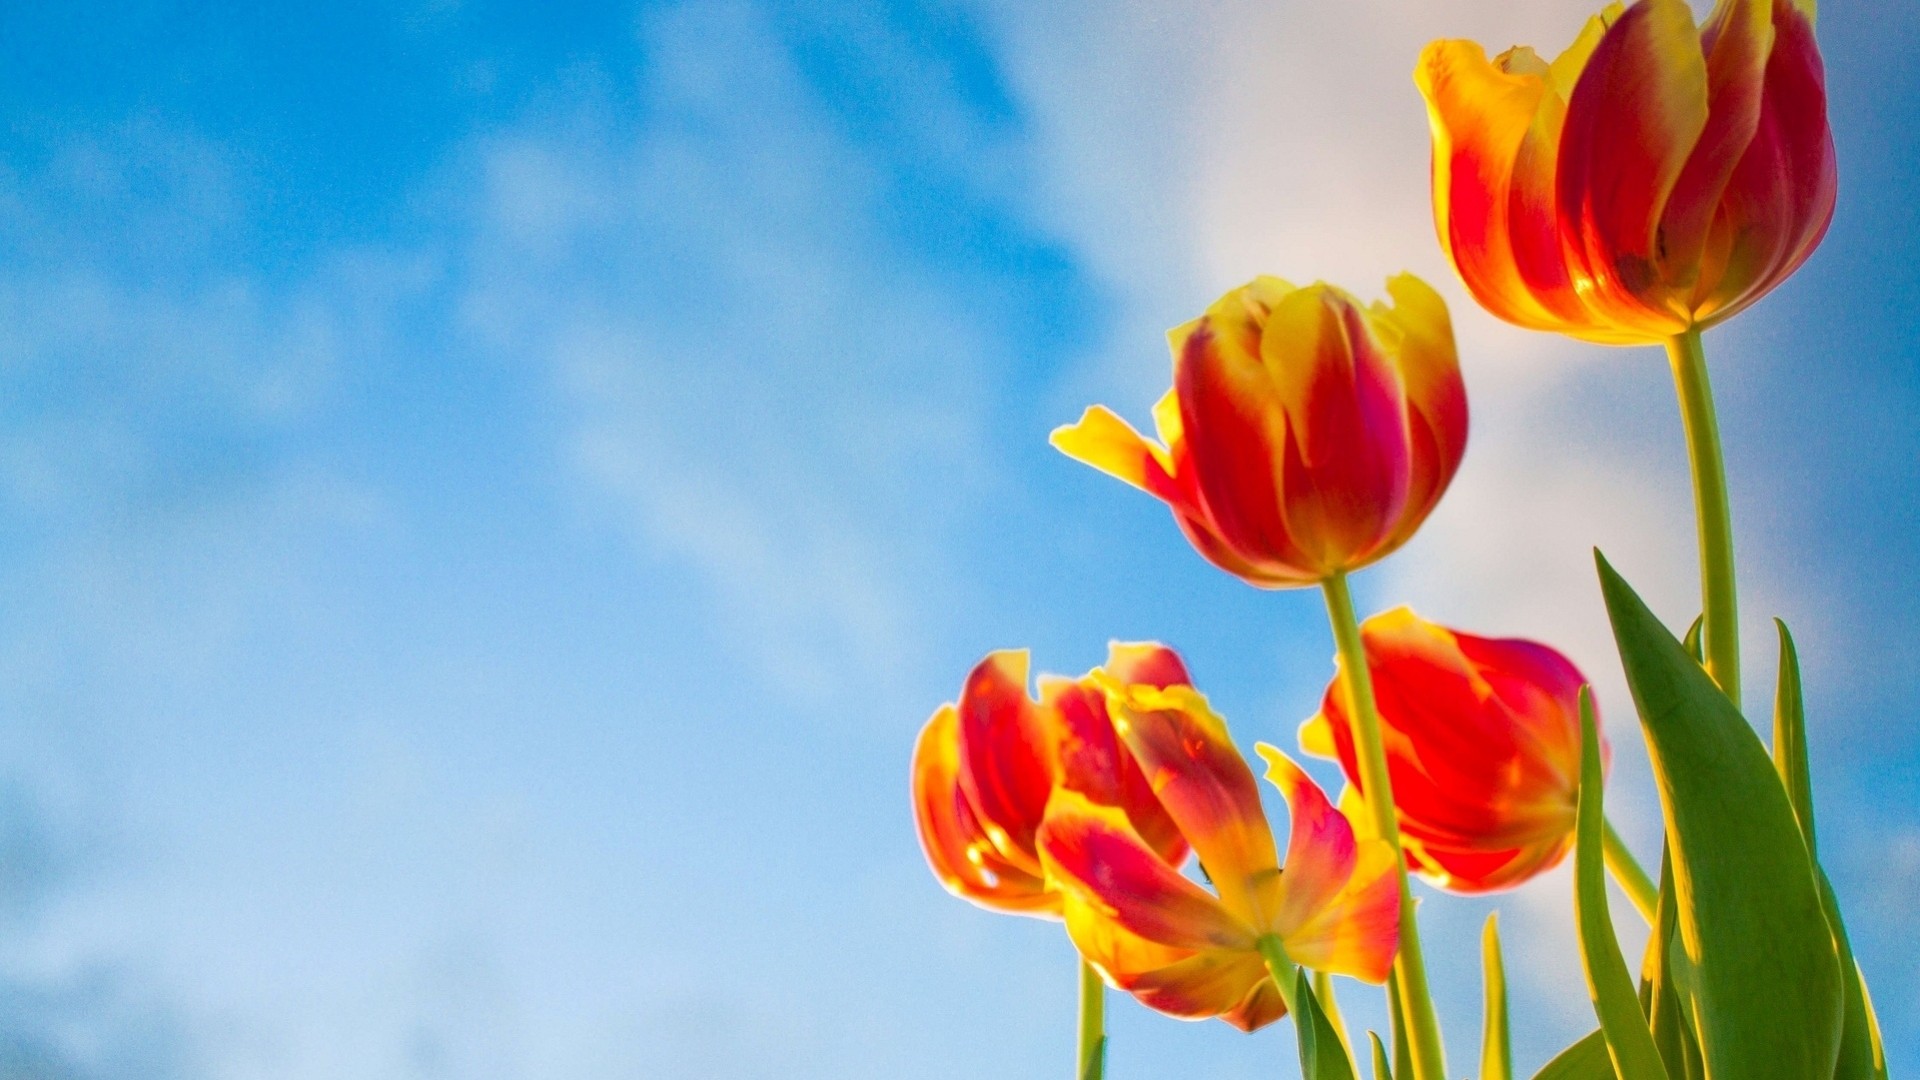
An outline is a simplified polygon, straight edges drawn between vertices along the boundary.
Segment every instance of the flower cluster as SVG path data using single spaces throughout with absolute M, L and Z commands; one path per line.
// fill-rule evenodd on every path
M 1665 344 L 1672 361 L 1696 479 L 1703 618 L 1685 644 L 1673 638 L 1601 559 L 1602 588 L 1661 794 L 1667 848 L 1657 885 L 1605 822 L 1602 787 L 1609 757 L 1585 674 L 1549 645 L 1452 630 L 1401 607 L 1359 620 L 1347 577 L 1401 549 L 1436 508 L 1461 467 L 1469 433 L 1467 400 L 1448 309 L 1436 289 L 1404 273 L 1372 304 L 1334 286 L 1255 278 L 1170 333 L 1173 386 L 1153 409 L 1155 440 L 1099 405 L 1051 436 L 1058 450 L 1159 498 L 1204 560 L 1258 588 L 1320 587 L 1336 647 L 1332 677 L 1298 739 L 1305 753 L 1337 762 L 1348 786 L 1337 804 L 1286 751 L 1257 746 L 1288 813 L 1284 859 L 1248 763 L 1178 655 L 1160 644 L 1112 645 L 1106 665 L 1076 679 L 1044 677 L 1030 695 L 1025 652 L 992 653 L 926 725 L 913 756 L 913 801 L 926 860 L 948 890 L 988 909 L 1060 919 L 1084 963 L 1079 1078 L 1099 1078 L 1104 1058 L 1098 978 L 1160 1013 L 1253 1029 L 1291 1014 L 1305 1077 L 1355 1076 L 1330 976 L 1389 986 L 1395 1060 L 1375 1041 L 1375 1080 L 1447 1078 L 1409 880 L 1459 894 L 1515 889 L 1573 856 L 1580 948 L 1600 1030 L 1565 1053 L 1549 1074 L 1885 1080 L 1877 1026 L 1815 849 L 1797 668 L 1786 636 L 1771 757 L 1741 715 L 1730 518 L 1700 332 L 1749 307 L 1807 261 L 1833 214 L 1836 180 L 1812 0 L 1722 0 L 1698 26 L 1685 0 L 1643 0 L 1596 15 L 1554 61 L 1519 46 L 1492 59 L 1472 41 L 1435 41 L 1415 65 L 1433 128 L 1433 206 L 1441 243 L 1469 295 L 1505 321 L 1604 344 Z M 1639 980 L 1630 979 L 1607 915 L 1607 870 L 1656 930 Z M 1486 1078 L 1512 1076 L 1496 934 L 1490 924 Z

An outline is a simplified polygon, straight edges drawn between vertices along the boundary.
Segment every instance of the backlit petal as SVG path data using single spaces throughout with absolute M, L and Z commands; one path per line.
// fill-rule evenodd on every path
M 1050 881 L 1133 935 L 1161 945 L 1182 949 L 1251 948 L 1255 935 L 1211 894 L 1183 876 L 1148 847 L 1118 808 L 1098 805 L 1075 792 L 1058 791 L 1041 833 L 1041 851 Z
M 1385 841 L 1367 839 L 1358 845 L 1353 873 L 1340 893 L 1312 918 L 1283 935 L 1284 946 L 1296 962 L 1311 969 L 1350 976 L 1375 984 L 1385 981 L 1398 947 L 1401 897 L 1395 857 Z
M 1223 721 L 1208 708 L 1205 698 L 1190 687 L 1176 686 L 1165 689 L 1109 684 L 1109 708 L 1118 732 L 1132 750 L 1160 800 L 1197 855 L 1227 909 L 1248 926 L 1270 926 L 1277 910 L 1279 875 L 1273 837 L 1263 813 L 1253 775 L 1230 740 Z
M 1707 70 L 1699 38 L 1685 0 L 1641 0 L 1626 11 L 1599 43 L 1576 84 L 1561 137 L 1557 178 L 1557 207 L 1566 249 L 1583 302 L 1605 322 L 1657 337 L 1678 334 L 1691 323 L 1691 314 L 1666 291 L 1661 278 L 1663 253 L 1659 226 L 1669 198 L 1708 120 Z
M 1290 839 L 1282 874 L 1282 902 L 1274 923 L 1265 929 L 1283 934 L 1310 921 L 1342 892 L 1354 870 L 1357 846 L 1354 832 L 1346 817 L 1332 805 L 1321 788 L 1284 752 L 1264 742 L 1256 748 L 1268 766 L 1266 777 L 1279 789 L 1289 805 Z
M 939 882 L 954 894 L 986 908 L 1002 912 L 1047 915 L 1058 912 L 1058 895 L 1044 888 L 1040 878 L 1002 860 L 972 812 L 958 785 L 958 716 L 950 704 L 938 710 L 923 729 L 915 745 L 912 769 L 913 801 L 917 830 L 925 857 Z
M 1032 874 L 1041 873 L 1033 839 L 1054 788 L 1058 734 L 1052 714 L 1029 697 L 1027 685 L 1028 655 L 1023 649 L 993 652 L 970 672 L 958 703 L 960 786 L 1002 858 Z

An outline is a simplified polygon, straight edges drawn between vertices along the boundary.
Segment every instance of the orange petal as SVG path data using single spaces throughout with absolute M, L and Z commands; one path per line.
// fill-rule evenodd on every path
M 1354 870 L 1357 848 L 1355 834 L 1347 818 L 1332 805 L 1321 788 L 1280 749 L 1265 743 L 1257 745 L 1258 754 L 1268 763 L 1267 779 L 1280 790 L 1290 806 L 1290 840 L 1282 875 L 1282 904 L 1271 927 L 1281 933 L 1310 921 L 1343 890 Z
M 1170 484 L 1163 449 L 1150 443 L 1125 421 L 1103 405 L 1087 407 L 1078 423 L 1058 427 L 1050 434 L 1049 443 L 1066 455 L 1147 491 Z
M 1041 879 L 1003 860 L 985 834 L 958 785 L 958 715 L 949 704 L 937 711 L 920 733 L 913 755 L 912 784 L 916 825 L 923 852 L 937 879 L 951 892 L 982 907 L 1004 912 L 1047 915 L 1058 913 L 1058 895 L 1044 888 Z
M 1184 877 L 1147 846 L 1118 808 L 1098 805 L 1078 793 L 1062 789 L 1056 794 L 1041 833 L 1041 853 L 1050 879 L 1081 903 L 1139 938 L 1175 949 L 1251 949 L 1256 935 L 1203 888 Z
M 1389 279 L 1388 290 L 1393 306 L 1374 304 L 1370 312 L 1373 322 L 1398 340 L 1394 353 L 1405 390 L 1411 469 L 1405 506 L 1391 538 L 1382 546 L 1382 553 L 1397 548 L 1411 537 L 1439 500 L 1456 473 L 1465 450 L 1468 430 L 1467 398 L 1458 363 L 1450 317 L 1443 299 L 1426 283 L 1409 273 Z
M 1801 265 L 1822 240 L 1834 213 L 1837 173 L 1831 132 L 1828 124 L 1824 72 L 1809 16 L 1796 6 L 1777 0 L 1772 15 L 1775 34 L 1767 65 L 1760 117 L 1753 136 L 1724 190 L 1709 250 L 1725 267 L 1712 277 L 1711 290 L 1697 299 L 1698 313 L 1704 324 L 1724 320 L 1772 289 Z
M 1041 680 L 1042 703 L 1056 715 L 1060 726 L 1059 782 L 1062 787 L 1081 793 L 1096 803 L 1122 808 L 1134 828 L 1155 852 L 1177 867 L 1187 854 L 1185 841 L 1151 789 L 1141 769 L 1114 730 L 1107 711 L 1105 692 L 1088 677 L 1076 681 L 1048 675 Z M 1163 658 L 1155 657 L 1149 663 L 1167 663 Z
M 1041 871 L 1033 841 L 1055 784 L 1058 731 L 1052 714 L 1030 698 L 1027 690 L 1028 656 L 1024 649 L 993 652 L 970 672 L 957 705 L 959 732 L 959 785 L 1001 857 L 1036 877 Z
M 1659 234 L 1666 276 L 1677 285 L 1696 278 L 1708 243 L 1709 231 L 1720 208 L 1722 195 L 1734 170 L 1752 140 L 1760 118 L 1767 63 L 1773 39 L 1771 0 L 1721 0 L 1699 33 L 1706 57 L 1708 111 L 1706 124 L 1680 174 L 1662 216 Z
M 1194 850 L 1228 910 L 1248 926 L 1269 926 L 1278 908 L 1279 875 L 1273 837 L 1263 813 L 1253 775 L 1230 740 L 1223 721 L 1210 710 L 1203 695 L 1184 685 L 1162 689 L 1106 683 L 1114 726 L 1141 765 L 1157 796 Z
M 1395 858 L 1390 847 L 1382 840 L 1366 840 L 1358 842 L 1353 873 L 1340 892 L 1310 918 L 1282 935 L 1288 954 L 1298 963 L 1312 969 L 1378 983 L 1385 981 L 1398 947 L 1401 897 Z
M 1656 337 L 1677 334 L 1691 324 L 1691 315 L 1662 281 L 1660 222 L 1676 183 L 1708 120 L 1707 71 L 1698 33 L 1685 0 L 1639 0 L 1611 27 L 1587 62 L 1570 101 L 1560 143 L 1556 196 L 1565 248 L 1582 298 L 1602 321 Z
M 1262 358 L 1288 419 L 1287 466 L 1281 490 L 1288 533 L 1319 567 L 1350 569 L 1369 561 L 1398 520 L 1406 502 L 1411 465 L 1404 393 L 1396 363 L 1360 306 L 1344 291 L 1323 284 L 1294 291 L 1275 305 L 1263 330 Z
M 1125 988 L 1145 1005 L 1172 1016 L 1188 1019 L 1221 1018 L 1247 1032 L 1285 1015 L 1284 1004 L 1277 1001 L 1278 993 L 1261 994 L 1262 985 L 1272 989 L 1268 971 L 1258 952 L 1201 952 L 1178 962 L 1141 975 L 1130 981 Z
M 1564 321 L 1529 285 L 1516 258 L 1511 212 L 1514 205 L 1552 208 L 1552 192 L 1542 181 L 1551 177 L 1552 153 L 1546 154 L 1544 174 L 1538 162 L 1519 177 L 1533 189 L 1516 191 L 1516 166 L 1550 90 L 1540 72 L 1509 72 L 1494 64 L 1479 44 L 1458 39 L 1430 42 L 1416 65 L 1415 80 L 1427 103 L 1433 144 L 1432 187 L 1436 225 L 1442 246 L 1473 297 L 1497 317 L 1535 329 L 1561 330 Z M 1564 276 L 1555 242 L 1552 259 L 1539 270 Z M 1545 133 L 1549 145 L 1557 141 L 1557 125 Z

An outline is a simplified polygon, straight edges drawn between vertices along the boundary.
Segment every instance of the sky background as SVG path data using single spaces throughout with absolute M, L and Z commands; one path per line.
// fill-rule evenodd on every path
M 207 8 L 157 1 L 0 7 L 0 1076 L 42 1080 L 1060 1077 L 1069 1065 L 1074 957 L 1057 925 L 982 913 L 939 890 L 916 849 L 905 788 L 912 737 L 984 651 L 1031 645 L 1036 669 L 1077 673 L 1101 661 L 1108 638 L 1170 641 L 1241 740 L 1289 743 L 1331 674 L 1331 643 L 1313 592 L 1260 593 L 1202 563 L 1155 502 L 1050 451 L 1045 433 L 1097 400 L 1141 421 L 1170 374 L 1162 333 L 1255 272 L 1338 282 L 1369 298 L 1410 267 L 1452 300 L 1475 422 L 1463 473 L 1421 536 L 1355 585 L 1367 611 L 1403 602 L 1470 631 L 1552 641 L 1593 676 L 1616 748 L 1611 807 L 1645 860 L 1657 853 L 1657 809 L 1590 572 L 1597 543 L 1675 626 L 1695 610 L 1691 504 L 1663 357 L 1575 344 L 1501 325 L 1467 302 L 1433 240 L 1414 56 L 1434 36 L 1561 48 L 1590 11 L 1578 0 L 1224 0 L 1190 5 L 998 0 L 586 2 L 547 12 L 480 0 Z M 1920 959 L 1910 929 L 1920 882 L 1920 468 L 1920 347 L 1902 321 L 1920 287 L 1920 22 L 1901 4 L 1831 4 L 1820 21 L 1843 181 L 1837 220 L 1818 255 L 1760 307 L 1707 337 L 1731 462 L 1753 712 L 1765 713 L 1775 613 L 1795 626 L 1806 665 L 1822 848 L 1875 993 L 1895 1074 L 1920 1070 Z M 1497 906 L 1508 932 L 1519 1062 L 1529 1070 L 1593 1025 L 1571 939 L 1566 872 L 1494 901 L 1433 900 L 1423 914 L 1456 1068 L 1476 1059 L 1478 923 Z M 1293 1060 L 1290 1033 L 1176 1023 L 1116 999 L 1110 1077 L 1266 1078 Z M 1344 984 L 1354 1022 L 1379 1026 L 1377 995 Z

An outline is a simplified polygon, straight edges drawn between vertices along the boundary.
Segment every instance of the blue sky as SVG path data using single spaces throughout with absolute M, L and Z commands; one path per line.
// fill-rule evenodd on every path
M 1677 422 L 1658 355 L 1579 346 L 1501 326 L 1471 307 L 1438 256 L 1425 206 L 1425 119 L 1407 72 L 1421 43 L 1440 34 L 1559 46 L 1588 12 L 1577 2 L 1210 3 L 1185 16 L 1139 4 L 686 2 L 525 7 L 429 0 L 209 12 L 166 3 L 0 10 L 0 919 L 0 1072 L 44 1079 L 1046 1076 L 1067 1067 L 1073 958 L 1057 926 L 984 914 L 940 893 L 918 856 L 904 792 L 911 737 L 983 651 L 1030 644 L 1039 669 L 1084 671 L 1112 638 L 1163 638 L 1181 649 L 1242 740 L 1288 741 L 1329 676 L 1331 647 L 1312 593 L 1261 594 L 1204 566 L 1153 503 L 1054 454 L 1044 433 L 1097 399 L 1138 418 L 1168 378 L 1161 332 L 1254 272 L 1333 279 L 1366 295 L 1409 266 L 1454 300 L 1476 428 L 1457 488 L 1413 546 L 1357 583 L 1364 607 L 1406 602 L 1471 630 L 1552 640 L 1594 676 L 1616 745 L 1615 806 L 1643 854 L 1656 844 L 1646 768 L 1610 656 L 1587 553 L 1598 542 L 1676 624 L 1692 614 L 1692 536 Z M 1896 1071 L 1920 1069 L 1920 969 L 1905 926 L 1920 879 L 1920 666 L 1917 346 L 1895 321 L 1920 284 L 1920 90 L 1914 25 L 1892 10 L 1831 4 L 1822 21 L 1843 179 L 1840 213 L 1822 251 L 1787 287 L 1709 341 L 1729 445 L 1755 688 L 1768 685 L 1769 614 L 1794 623 L 1808 667 L 1823 845 L 1874 986 Z M 1498 905 L 1513 941 L 1520 1057 L 1530 1066 L 1590 1026 L 1559 874 L 1494 903 L 1435 899 L 1426 915 L 1456 1059 L 1471 1060 L 1478 920 Z M 1174 1023 L 1116 1001 L 1112 1076 L 1256 1077 L 1283 1066 L 1289 1036 Z M 1348 1011 L 1377 1025 L 1378 1007 L 1352 986 Z

